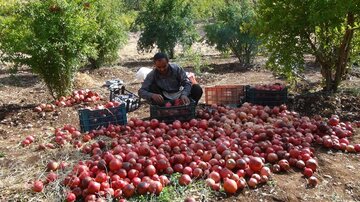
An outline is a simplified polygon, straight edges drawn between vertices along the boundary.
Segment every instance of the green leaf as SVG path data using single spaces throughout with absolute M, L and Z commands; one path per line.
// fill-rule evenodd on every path
M 139 13 L 135 23 L 142 28 L 140 38 L 138 42 L 138 49 L 141 51 L 151 51 L 156 46 L 159 50 L 168 54 L 171 58 L 174 57 L 174 48 L 179 43 L 184 46 L 190 46 L 196 40 L 197 36 L 194 24 L 194 21 L 190 4 L 185 1 L 181 0 L 167 1 L 169 0 L 148 0 L 145 5 L 145 9 Z
M 224 53 L 231 52 L 238 58 L 241 64 L 246 66 L 250 65 L 252 60 L 257 52 L 259 41 L 256 36 L 253 32 L 255 16 L 254 6 L 249 0 L 243 0 L 239 2 L 235 1 L 228 4 L 217 12 L 215 16 L 215 22 L 206 26 L 205 29 L 207 41 L 208 44 L 216 47 L 216 49 Z

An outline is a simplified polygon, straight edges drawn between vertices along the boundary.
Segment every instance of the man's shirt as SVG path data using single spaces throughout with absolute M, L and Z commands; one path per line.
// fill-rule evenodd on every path
M 188 77 L 187 77 L 186 73 L 182 68 L 175 64 L 169 64 L 168 69 L 168 73 L 167 71 L 166 75 L 162 75 L 155 69 L 152 70 L 146 77 L 141 87 L 138 92 L 139 96 L 148 100 L 150 100 L 153 94 L 154 93 L 150 92 L 150 87 L 152 84 L 156 84 L 163 92 L 174 93 L 179 91 L 181 86 L 184 88 L 181 94 L 182 95 L 189 96 L 191 90 L 191 86 L 192 84 Z

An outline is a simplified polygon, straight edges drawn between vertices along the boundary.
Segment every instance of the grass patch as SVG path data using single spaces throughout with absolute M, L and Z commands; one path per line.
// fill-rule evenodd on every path
M 0 152 L 0 158 L 1 158 L 5 157 L 5 153 L 4 152 Z
M 271 187 L 275 187 L 277 183 L 276 182 L 275 180 L 270 180 L 266 183 Z
M 350 86 L 352 87 L 348 86 L 346 87 L 339 87 L 339 92 L 349 94 L 355 96 L 360 96 L 360 87 L 354 86 L 356 87 Z
M 205 181 L 201 179 L 199 180 L 193 181 L 190 185 L 186 186 L 180 186 L 177 179 L 181 176 L 178 172 L 170 176 L 170 185 L 166 186 L 162 191 L 159 196 L 151 194 L 147 195 L 139 195 L 131 198 L 127 201 L 134 202 L 180 202 L 184 201 L 188 197 L 193 197 L 197 201 L 208 201 L 216 195 L 210 188 L 206 186 Z

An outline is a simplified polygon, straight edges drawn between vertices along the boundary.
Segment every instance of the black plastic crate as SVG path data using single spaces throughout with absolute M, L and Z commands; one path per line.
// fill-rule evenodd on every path
M 86 109 L 82 109 L 78 110 L 80 125 L 81 132 L 84 132 L 99 128 L 102 126 L 106 127 L 111 124 L 118 125 L 125 125 L 127 122 L 127 117 L 125 105 L 123 102 L 122 104 L 116 107 L 94 110 Z
M 118 79 L 112 79 L 114 80 L 109 80 L 103 85 L 107 87 L 110 92 L 109 100 L 112 101 L 116 101 L 118 102 L 125 103 L 126 107 L 126 111 L 129 112 L 133 111 L 139 108 L 140 106 L 141 101 L 140 97 L 131 92 L 127 90 L 126 89 L 123 81 Z
M 122 88 L 118 89 L 114 89 L 110 90 L 110 101 L 115 101 L 123 103 L 125 103 L 126 107 L 126 111 L 129 112 L 133 111 L 139 108 L 140 106 L 140 97 L 129 91 L 125 89 L 124 85 Z
M 251 103 L 266 106 L 278 106 L 282 104 L 286 104 L 288 99 L 288 92 L 287 87 L 282 88 L 284 89 L 278 90 L 259 90 L 255 88 L 250 86 L 246 86 L 245 89 L 245 101 Z
M 196 106 L 195 101 L 191 100 L 190 104 L 189 105 L 185 105 L 166 107 L 164 106 L 166 102 L 170 102 L 173 106 L 174 104 L 174 100 L 168 100 L 170 101 L 165 101 L 162 106 L 156 105 L 150 105 L 150 118 L 153 119 L 158 119 L 159 121 L 163 121 L 167 123 L 171 123 L 176 120 L 183 121 L 187 121 L 191 119 L 195 118 L 195 110 Z
M 140 97 L 130 92 L 129 93 L 121 94 L 115 94 L 113 95 L 111 100 L 109 101 L 116 101 L 125 104 L 126 112 L 131 112 L 139 108 L 140 106 Z

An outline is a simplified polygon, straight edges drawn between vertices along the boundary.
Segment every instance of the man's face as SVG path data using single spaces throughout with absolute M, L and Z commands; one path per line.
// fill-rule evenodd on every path
M 168 69 L 168 63 L 166 59 L 164 58 L 158 60 L 156 60 L 155 63 L 156 70 L 161 74 L 166 74 Z

